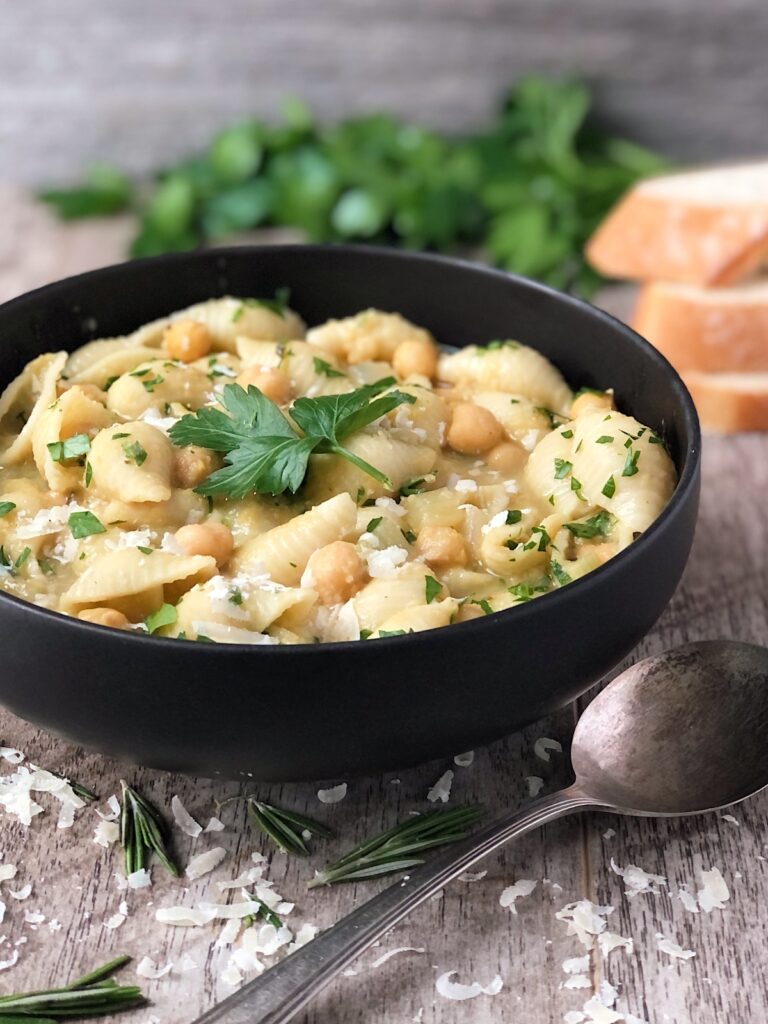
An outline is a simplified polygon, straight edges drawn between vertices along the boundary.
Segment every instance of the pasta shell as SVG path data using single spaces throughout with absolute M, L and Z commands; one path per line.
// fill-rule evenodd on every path
M 64 493 L 77 487 L 83 481 L 83 467 L 75 465 L 69 466 L 53 460 L 47 445 L 72 437 L 77 434 L 90 434 L 93 430 L 101 428 L 112 422 L 112 416 L 101 403 L 93 399 L 77 386 L 73 386 L 61 395 L 53 405 L 43 410 L 33 431 L 32 443 L 34 459 L 38 469 L 52 491 Z
M 481 349 L 474 345 L 468 346 L 457 353 L 441 356 L 437 373 L 441 379 L 450 383 L 482 389 L 495 389 L 526 397 L 535 404 L 562 415 L 567 414 L 572 400 L 572 392 L 557 369 L 539 352 L 527 346 L 512 341 L 494 349 Z
M 32 454 L 32 438 L 37 423 L 43 413 L 56 399 L 56 387 L 67 358 L 66 352 L 44 354 L 30 362 L 16 379 L 11 382 L 0 397 L 0 433 L 5 432 L 10 425 L 12 433 L 16 433 L 14 427 L 18 426 L 17 416 L 27 416 L 21 430 L 0 455 L 2 466 L 18 465 Z
M 397 313 L 388 313 L 373 309 L 368 309 L 354 316 L 337 320 L 333 319 L 307 332 L 307 341 L 349 363 L 357 363 L 374 360 L 382 360 L 390 362 L 398 345 L 407 340 L 416 340 L 434 344 L 434 340 L 429 332 L 415 325 Z
M 100 496 L 125 502 L 167 502 L 172 496 L 173 445 L 161 431 L 145 422 L 138 421 L 122 424 L 116 424 L 99 432 L 92 442 L 89 459 L 93 472 L 93 487 Z

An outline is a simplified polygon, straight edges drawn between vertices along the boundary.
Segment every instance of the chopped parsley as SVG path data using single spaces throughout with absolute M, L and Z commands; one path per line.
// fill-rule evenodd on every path
M 553 559 L 550 564 L 551 575 L 560 587 L 572 582 L 572 578 L 563 568 L 560 564 Z
M 488 600 L 483 598 L 484 599 L 472 599 L 469 603 L 479 606 L 486 616 L 493 613 L 493 609 L 489 603 Z
M 243 601 L 243 596 L 242 592 L 238 587 L 234 587 L 230 592 L 228 596 L 228 601 L 234 605 L 238 606 L 242 605 Z
M 119 432 L 112 435 L 112 440 L 117 440 L 130 437 L 130 433 L 124 432 Z
M 580 500 L 586 501 L 582 491 L 582 484 L 575 477 L 571 477 L 571 490 L 576 493 Z
M 610 498 L 614 496 L 616 488 L 615 480 L 612 474 L 607 480 L 603 487 L 601 492 L 605 497 Z
M 85 468 L 84 481 L 84 485 L 86 488 L 90 486 L 93 476 L 93 471 L 91 463 L 88 461 L 86 461 Z
M 245 298 L 234 312 L 232 316 L 232 322 L 237 322 L 244 314 L 247 308 L 263 308 L 283 318 L 290 298 L 290 289 L 286 287 L 281 287 L 276 290 L 274 298 L 270 299 L 266 298 Z
M 401 528 L 401 533 L 406 541 L 410 544 L 416 543 L 417 538 L 416 534 L 409 530 L 402 530 Z
M 152 555 L 155 549 L 151 547 L 143 546 L 137 546 L 138 551 L 145 555 Z
M 145 624 L 149 634 L 153 634 L 161 628 L 174 624 L 177 620 L 178 615 L 176 607 L 167 603 L 163 603 L 159 609 L 148 616 L 145 620 Z
M 27 560 L 31 553 L 31 547 L 27 546 L 22 551 L 19 555 L 14 563 L 14 569 L 18 570 Z
M 615 524 L 615 517 L 605 510 L 602 510 L 593 516 L 588 518 L 585 522 L 574 522 L 565 524 L 565 528 L 576 537 L 583 539 L 592 539 L 598 536 L 605 537 L 609 535 Z
M 406 630 L 402 629 L 392 630 L 381 630 L 381 628 L 378 632 L 379 637 L 384 638 L 388 637 L 392 637 L 406 634 Z
M 9 514 L 12 510 L 16 508 L 16 503 L 9 501 L 2 501 L 0 504 L 0 518 L 2 518 Z
M 47 558 L 43 557 L 38 559 L 38 565 L 43 574 L 48 575 L 55 575 L 55 568 L 52 562 Z
M 86 433 L 80 433 L 72 436 L 63 441 L 52 442 L 47 444 L 47 448 L 53 461 L 60 462 L 79 457 L 88 453 L 90 449 L 90 438 Z
M 573 438 L 573 432 L 570 428 L 561 432 L 561 436 L 564 438 L 569 439 Z
M 125 442 L 122 447 L 126 462 L 133 462 L 139 467 L 146 461 L 148 453 L 137 440 L 131 443 Z
M 157 385 L 163 383 L 164 378 L 157 373 L 153 378 L 141 380 L 142 385 L 147 392 L 152 393 Z
M 508 587 L 510 594 L 521 601 L 527 601 L 531 599 L 538 593 L 545 593 L 550 589 L 549 580 L 545 580 L 540 583 L 535 585 L 527 583 L 521 583 Z
M 422 485 L 426 482 L 424 477 L 415 477 L 405 482 L 401 487 L 399 491 L 400 496 L 408 496 L 422 493 L 423 489 Z
M 560 458 L 555 458 L 554 461 L 555 471 L 554 475 L 555 479 L 563 479 L 570 473 L 573 467 L 571 462 Z
M 373 631 L 369 629 L 361 629 L 359 636 L 360 640 L 367 640 L 371 636 Z
M 597 439 L 595 443 L 598 444 L 606 444 L 614 442 L 614 436 L 608 435 L 603 435 Z
M 551 539 L 545 527 L 541 526 L 532 527 L 531 534 L 539 534 L 538 545 L 535 539 L 531 538 L 531 540 L 524 545 L 524 550 L 531 550 L 537 547 L 537 550 L 541 552 L 545 551 L 548 545 L 551 544 Z
M 119 375 L 114 375 L 107 378 L 103 386 L 103 389 L 105 392 L 108 391 L 115 382 L 115 381 L 119 379 Z
M 329 378 L 342 378 L 346 375 L 340 371 L 335 369 L 326 361 L 318 357 L 313 357 L 313 361 L 314 369 L 316 373 L 324 375 Z
M 522 519 L 522 510 L 516 509 L 512 510 L 508 510 L 506 514 L 505 525 L 511 526 L 520 523 Z
M 106 532 L 106 529 L 99 519 L 90 511 L 73 512 L 68 519 L 68 524 L 72 537 L 76 539 L 81 539 L 89 536 Z
M 375 531 L 382 521 L 383 517 L 379 516 L 374 518 L 369 521 L 366 527 L 366 532 L 371 533 Z
M 621 476 L 626 477 L 630 477 L 635 475 L 639 472 L 637 466 L 641 452 L 637 450 L 633 452 L 628 450 Z
M 434 599 L 439 595 L 442 590 L 442 585 L 438 580 L 431 576 L 425 576 L 425 598 L 427 604 L 431 604 Z

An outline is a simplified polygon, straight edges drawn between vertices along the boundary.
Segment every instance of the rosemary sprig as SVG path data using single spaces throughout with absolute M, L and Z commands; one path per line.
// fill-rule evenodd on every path
M 307 831 L 313 836 L 319 836 L 323 838 L 332 838 L 334 834 L 333 830 L 316 821 L 293 812 L 281 809 L 250 797 L 247 803 L 248 815 L 253 824 L 271 839 L 283 853 L 291 853 L 302 856 L 308 855 L 309 849 L 301 832 Z
M 126 873 L 129 874 L 146 867 L 153 851 L 170 875 L 179 876 L 179 870 L 167 849 L 167 830 L 164 822 L 156 810 L 138 792 L 121 779 L 122 799 L 120 822 L 120 840 L 123 847 Z
M 86 1018 L 115 1013 L 142 1005 L 145 1001 L 139 986 L 119 986 L 111 976 L 131 960 L 130 956 L 121 956 L 61 988 L 0 996 L 0 1021 L 16 1024 L 44 1024 L 60 1018 Z
M 275 912 L 270 909 L 266 903 L 259 899 L 250 898 L 259 905 L 258 910 L 253 914 L 248 915 L 243 918 L 243 925 L 246 929 L 252 926 L 256 923 L 257 918 L 262 918 L 266 923 L 271 924 L 278 929 L 283 926 L 283 921 Z
M 457 807 L 447 811 L 437 810 L 410 818 L 360 845 L 336 861 L 330 864 L 309 883 L 309 888 L 349 881 L 373 878 L 397 872 L 423 863 L 424 858 L 414 855 L 432 848 L 453 842 L 466 836 L 470 828 L 479 820 L 483 813 L 482 807 Z

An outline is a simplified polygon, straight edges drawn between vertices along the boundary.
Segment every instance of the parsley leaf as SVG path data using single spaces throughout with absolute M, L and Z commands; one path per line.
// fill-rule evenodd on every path
M 609 512 L 602 510 L 584 522 L 565 523 L 565 528 L 576 537 L 584 539 L 592 539 L 598 536 L 607 537 L 615 524 L 616 520 Z
M 83 511 L 70 514 L 68 520 L 68 524 L 72 537 L 76 539 L 81 539 L 92 535 L 106 532 L 106 529 L 99 519 L 90 511 Z
M 555 479 L 563 479 L 572 471 L 572 462 L 564 460 L 560 458 L 555 458 L 554 461 L 555 469 L 555 473 L 554 475 Z
M 313 360 L 314 369 L 316 373 L 324 375 L 329 378 L 342 378 L 346 375 L 340 371 L 332 367 L 327 361 L 315 356 Z
M 425 594 L 426 604 L 431 604 L 432 602 L 442 590 L 442 584 L 435 578 L 431 576 L 425 576 Z
M 285 312 L 290 299 L 290 289 L 286 287 L 276 289 L 274 299 L 258 298 L 247 298 L 242 300 L 240 305 L 234 312 L 232 318 L 233 323 L 239 321 L 248 307 L 254 308 L 259 307 L 264 308 L 277 315 L 284 318 Z
M 375 517 L 368 522 L 365 532 L 370 533 L 376 530 L 378 526 L 382 521 L 383 517 Z
M 615 480 L 613 475 L 611 475 L 606 482 L 603 487 L 601 492 L 605 497 L 610 498 L 614 496 L 616 488 Z
M 514 525 L 520 523 L 522 519 L 522 510 L 518 509 L 508 510 L 506 514 L 505 525 Z
M 145 621 L 145 624 L 149 633 L 153 634 L 162 627 L 174 624 L 177 619 L 177 612 L 176 607 L 167 603 L 163 603 L 159 609 L 148 616 Z
M 0 518 L 4 517 L 16 508 L 16 503 L 9 501 L 0 502 Z
M 340 444 L 345 438 L 405 402 L 414 403 L 414 397 L 395 391 L 382 396 L 381 392 L 395 382 L 392 377 L 366 386 L 346 394 L 297 399 L 291 408 L 291 417 L 306 436 L 299 436 L 277 406 L 254 386 L 246 390 L 235 384 L 226 385 L 220 400 L 224 410 L 207 407 L 185 416 L 172 427 L 169 436 L 176 446 L 196 445 L 225 453 L 225 466 L 212 474 L 195 490 L 204 495 L 222 494 L 231 498 L 241 498 L 253 491 L 277 495 L 288 491 L 295 493 L 305 478 L 311 452 L 340 455 L 386 486 L 390 484 L 385 475 Z
M 628 450 L 621 476 L 626 477 L 630 477 L 635 475 L 639 472 L 637 466 L 641 452 L 638 450 L 634 451 Z
M 47 448 L 54 462 L 60 462 L 81 456 L 88 453 L 90 449 L 90 438 L 86 433 L 80 433 L 72 436 L 63 441 L 52 442 L 47 444 Z
M 132 443 L 124 442 L 122 448 L 126 462 L 134 462 L 137 466 L 141 466 L 146 459 L 148 454 L 141 444 L 137 441 Z

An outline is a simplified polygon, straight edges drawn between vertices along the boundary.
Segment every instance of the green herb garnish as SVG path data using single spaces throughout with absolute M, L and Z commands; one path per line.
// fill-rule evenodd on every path
M 12 510 L 16 508 L 16 503 L 9 501 L 0 502 L 0 518 L 2 518 L 9 514 Z
M 573 581 L 572 578 L 563 568 L 559 563 L 552 559 L 550 563 L 550 568 L 552 576 L 559 586 L 563 586 Z
M 68 520 L 68 524 L 72 537 L 76 539 L 81 539 L 89 536 L 106 532 L 106 529 L 97 517 L 90 511 L 83 511 L 70 514 Z
M 615 517 L 605 510 L 601 511 L 589 518 L 584 522 L 580 522 L 566 523 L 564 527 L 576 537 L 583 539 L 592 539 L 598 536 L 607 537 L 612 530 L 616 522 Z
M 175 876 L 179 876 L 179 869 L 171 857 L 166 844 L 167 830 L 163 820 L 153 806 L 123 780 L 121 780 L 122 800 L 120 823 L 120 841 L 123 848 L 126 876 L 147 866 L 153 852 L 169 873 Z
M 85 466 L 84 481 L 84 485 L 86 488 L 90 486 L 93 478 L 93 471 L 91 463 L 88 461 L 86 461 Z
M 161 628 L 174 624 L 177 620 L 178 615 L 176 607 L 168 603 L 163 603 L 159 609 L 148 616 L 145 620 L 145 624 L 149 634 L 153 634 Z
M 63 441 L 52 442 L 47 444 L 47 448 L 53 461 L 60 462 L 79 457 L 88 453 L 90 449 L 90 438 L 86 433 L 80 433 L 72 436 Z
M 601 492 L 605 497 L 610 498 L 614 496 L 616 488 L 615 480 L 613 475 L 611 475 L 606 482 L 603 487 Z
M 375 517 L 368 522 L 365 532 L 371 533 L 376 530 L 376 529 L 383 519 L 383 517 Z
M 425 576 L 425 594 L 426 604 L 432 603 L 437 596 L 442 592 L 442 584 L 435 578 L 431 576 Z
M 609 435 L 603 435 L 597 439 L 595 443 L 598 444 L 605 444 L 614 442 L 614 437 Z
M 141 444 L 137 440 L 131 443 L 125 442 L 122 447 L 126 462 L 133 462 L 139 467 L 146 461 L 148 454 Z
M 555 473 L 554 475 L 555 479 L 563 479 L 572 471 L 572 463 L 560 458 L 555 458 L 554 461 L 555 469 Z
M 141 381 L 142 385 L 147 392 L 152 393 L 156 386 L 164 382 L 164 378 L 158 374 L 153 377 L 148 379 L 144 379 Z
M 405 870 L 423 863 L 424 859 L 421 854 L 430 849 L 453 842 L 465 837 L 473 825 L 481 818 L 483 811 L 481 807 L 457 807 L 447 811 L 437 810 L 411 817 L 357 847 L 319 872 L 309 884 L 309 888 L 351 881 L 375 878 Z
M 316 373 L 324 375 L 329 378 L 343 378 L 345 375 L 331 366 L 328 362 L 318 357 L 313 357 L 313 361 L 314 369 Z
M 635 475 L 639 472 L 637 466 L 641 452 L 637 450 L 633 452 L 630 449 L 627 454 L 622 472 L 622 477 L 630 477 Z
M 17 570 L 26 562 L 29 557 L 31 553 L 31 547 L 27 546 L 22 551 L 16 559 L 14 563 L 14 569 Z
M 274 403 L 251 385 L 246 392 L 236 384 L 225 385 L 220 401 L 225 410 L 204 408 L 184 417 L 172 427 L 169 436 L 175 445 L 197 445 L 225 453 L 225 467 L 214 472 L 195 490 L 204 495 L 223 494 L 230 498 L 241 498 L 253 491 L 276 495 L 289 491 L 295 494 L 306 475 L 309 457 L 313 452 L 333 454 L 343 457 L 385 486 L 391 486 L 387 477 L 341 444 L 347 437 L 403 403 L 414 403 L 414 397 L 395 391 L 385 395 L 380 394 L 395 382 L 392 377 L 345 394 L 296 399 L 291 408 L 291 418 L 305 434 L 300 436 Z
M 334 834 L 333 830 L 315 820 L 291 811 L 284 810 L 250 797 L 247 803 L 247 811 L 249 819 L 258 829 L 270 838 L 283 853 L 304 856 L 310 852 L 302 833 L 306 831 L 312 835 L 324 838 L 332 838 Z
M 511 525 L 515 525 L 521 522 L 523 513 L 522 510 L 516 509 L 512 510 L 508 510 L 506 514 L 505 524 L 509 526 Z
M 410 544 L 416 543 L 417 538 L 416 534 L 412 531 L 408 530 L 402 530 L 401 528 L 401 533 L 405 540 Z
M 290 289 L 286 287 L 276 289 L 274 299 L 262 298 L 246 298 L 242 300 L 240 305 L 233 314 L 232 321 L 237 322 L 241 318 L 248 307 L 255 308 L 264 308 L 277 315 L 284 318 L 286 309 L 290 300 Z
M 144 1004 L 145 1000 L 139 987 L 118 985 L 110 976 L 132 960 L 129 956 L 123 955 L 63 987 L 4 996 L 0 996 L 0 1021 L 5 1021 L 9 1024 L 49 1024 L 55 1020 L 75 1017 L 79 1019 L 104 1016 L 134 1008 Z
M 471 599 L 470 604 L 478 605 L 481 608 L 485 615 L 493 614 L 493 609 L 487 599 Z

